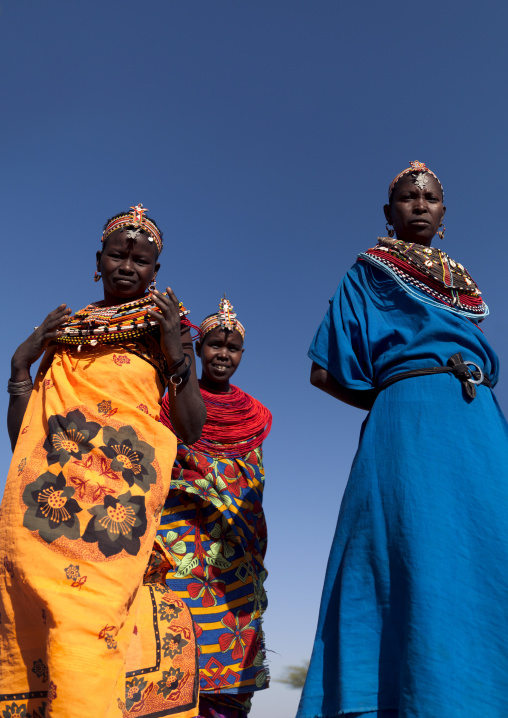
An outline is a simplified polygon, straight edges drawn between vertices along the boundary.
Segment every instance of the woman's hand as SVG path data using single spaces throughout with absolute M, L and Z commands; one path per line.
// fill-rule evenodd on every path
M 193 347 L 190 332 L 188 328 L 181 334 L 179 303 L 172 290 L 168 287 L 166 296 L 155 290 L 153 294 L 154 303 L 160 309 L 160 313 L 150 309 L 146 312 L 159 323 L 161 335 L 161 348 L 170 367 L 185 358 L 186 363 L 191 360 L 190 373 L 186 379 L 176 386 L 170 384 L 168 394 L 171 422 L 176 432 L 186 445 L 191 444 L 200 438 L 203 425 L 206 419 L 206 411 L 201 395 L 197 378 Z M 184 356 L 184 351 L 190 357 L 189 361 Z M 178 368 L 181 371 L 183 365 Z
M 72 310 L 65 304 L 64 303 L 48 314 L 40 326 L 36 328 L 32 334 L 20 345 L 14 354 L 11 361 L 11 381 L 16 382 L 23 381 L 29 378 L 31 365 L 38 359 L 47 348 L 51 341 L 62 334 L 60 328 L 67 320 Z
M 152 309 L 148 309 L 147 312 L 160 326 L 161 341 L 161 348 L 165 356 L 169 366 L 171 366 L 183 358 L 183 351 L 181 339 L 181 327 L 180 320 L 179 303 L 171 288 L 167 287 L 167 296 L 154 289 L 152 296 L 154 302 L 159 309 L 160 313 Z
M 16 383 L 30 380 L 30 367 L 41 355 L 47 348 L 51 341 L 62 334 L 61 327 L 69 317 L 71 310 L 66 304 L 62 304 L 50 313 L 26 340 L 18 348 L 11 359 L 11 381 Z M 9 404 L 7 422 L 12 449 L 14 450 L 31 393 L 30 388 L 26 393 L 18 394 L 11 394 Z

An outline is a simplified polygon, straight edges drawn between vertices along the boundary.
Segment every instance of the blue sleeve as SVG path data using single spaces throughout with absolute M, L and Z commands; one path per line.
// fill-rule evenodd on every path
M 373 366 L 368 336 L 369 321 L 373 321 L 371 301 L 363 279 L 362 269 L 357 263 L 344 277 L 330 303 L 329 308 L 315 335 L 308 353 L 311 359 L 330 373 L 344 387 L 356 390 L 367 390 L 374 386 Z

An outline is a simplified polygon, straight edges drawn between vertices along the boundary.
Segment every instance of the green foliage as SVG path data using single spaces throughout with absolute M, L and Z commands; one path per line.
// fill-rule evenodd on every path
M 297 666 L 293 665 L 287 666 L 281 678 L 275 679 L 277 682 L 284 683 L 295 689 L 301 689 L 304 685 L 309 665 L 309 661 L 304 661 L 301 665 Z

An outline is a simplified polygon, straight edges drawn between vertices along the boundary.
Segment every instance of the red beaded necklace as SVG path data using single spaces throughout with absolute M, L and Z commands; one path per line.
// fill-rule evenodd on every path
M 269 410 L 257 400 L 237 387 L 230 384 L 231 393 L 212 393 L 200 386 L 201 393 L 207 410 L 207 419 L 200 439 L 192 445 L 192 449 L 216 456 L 222 456 L 230 458 L 243 456 L 261 445 L 271 430 L 272 416 Z M 163 400 L 160 418 L 162 423 L 172 429 L 169 414 L 169 402 L 166 394 Z

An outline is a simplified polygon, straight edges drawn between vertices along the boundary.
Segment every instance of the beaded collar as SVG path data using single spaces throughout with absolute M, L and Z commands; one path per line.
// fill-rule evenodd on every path
M 94 346 L 98 344 L 115 343 L 141 336 L 146 333 L 156 331 L 159 325 L 155 320 L 151 319 L 147 313 L 148 309 L 160 311 L 153 301 L 149 294 L 141 298 L 119 305 L 105 307 L 103 301 L 90 304 L 83 309 L 77 312 L 62 326 L 63 334 L 54 340 L 58 343 Z M 196 328 L 185 318 L 190 312 L 179 302 L 181 323 L 186 326 Z
M 202 452 L 212 456 L 233 458 L 245 456 L 251 451 L 261 446 L 271 429 L 272 419 L 271 412 L 260 402 L 236 386 L 230 385 L 231 393 L 215 393 L 207 391 L 200 382 L 200 391 L 207 410 L 207 417 L 200 439 L 192 444 L 191 450 Z M 168 394 L 163 399 L 160 417 L 161 422 L 173 430 L 170 418 Z
M 442 250 L 386 237 L 380 237 L 376 246 L 359 255 L 359 259 L 374 264 L 393 276 L 404 289 L 420 300 L 468 317 L 478 322 L 483 320 L 489 313 L 488 307 L 482 299 L 480 290 L 463 265 L 453 260 Z M 425 299 L 410 288 L 414 287 L 427 295 Z

